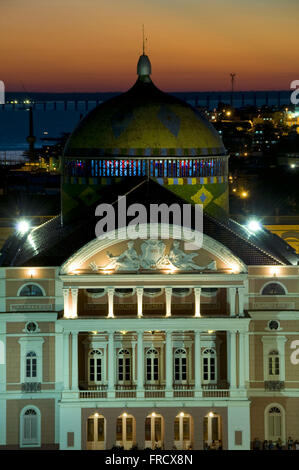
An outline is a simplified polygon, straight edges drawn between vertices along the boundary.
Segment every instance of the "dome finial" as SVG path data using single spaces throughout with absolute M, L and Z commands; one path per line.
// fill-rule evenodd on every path
M 137 74 L 141 77 L 148 77 L 151 73 L 151 65 L 150 61 L 148 57 L 145 53 L 146 40 L 144 32 L 144 24 L 142 25 L 143 35 L 143 52 L 139 59 L 137 66 Z

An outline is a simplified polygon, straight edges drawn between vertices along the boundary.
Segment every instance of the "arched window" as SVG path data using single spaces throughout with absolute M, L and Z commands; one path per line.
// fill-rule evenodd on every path
M 215 349 L 210 348 L 203 351 L 202 360 L 203 382 L 206 383 L 216 383 L 217 379 L 216 370 L 216 353 Z
M 286 289 L 281 284 L 272 282 L 274 283 L 269 283 L 264 286 L 261 293 L 263 295 L 285 295 L 286 293 Z
M 37 357 L 35 352 L 31 351 L 26 354 L 26 379 L 35 379 L 37 376 Z
M 284 414 L 283 409 L 280 405 L 274 404 L 267 407 L 265 411 L 266 436 L 265 436 L 267 440 L 278 441 L 276 440 L 280 439 L 284 442 L 285 441 L 284 418 Z
M 146 379 L 148 383 L 153 382 L 157 382 L 159 379 L 159 355 L 157 350 L 153 348 L 150 348 L 146 353 Z
M 94 383 L 98 383 L 102 382 L 103 378 L 103 366 L 102 361 L 103 355 L 101 351 L 99 350 L 91 350 L 89 353 L 89 364 L 88 362 L 89 370 L 89 382 Z
M 176 350 L 174 356 L 174 381 L 178 383 L 186 382 L 187 380 L 187 354 L 185 349 L 181 348 L 177 349 Z
M 44 293 L 41 287 L 36 284 L 27 284 L 21 288 L 18 295 L 22 297 L 35 296 L 33 297 L 40 296 L 44 296 Z
M 41 442 L 40 429 L 41 429 L 40 420 L 40 414 L 39 410 L 35 407 L 27 407 L 21 412 L 20 421 L 20 447 L 36 447 L 40 446 Z
M 269 379 L 271 379 L 279 377 L 280 371 L 280 360 L 278 351 L 274 350 L 270 352 L 268 358 L 268 369 Z
M 126 349 L 121 349 L 118 353 L 118 382 L 121 383 L 131 382 L 131 353 Z

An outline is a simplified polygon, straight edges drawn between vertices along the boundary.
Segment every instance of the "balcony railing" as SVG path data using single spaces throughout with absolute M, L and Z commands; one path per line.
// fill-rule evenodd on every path
M 202 387 L 203 391 L 203 395 L 201 395 L 205 398 L 221 398 L 230 397 L 229 384 L 227 381 L 219 381 L 221 382 L 210 384 L 203 384 Z
M 21 388 L 22 392 L 28 393 L 35 392 L 40 392 L 41 390 L 41 383 L 39 382 L 26 382 L 21 384 Z
M 265 388 L 265 390 L 270 391 L 280 391 L 284 389 L 285 388 L 285 384 L 284 381 L 266 381 L 264 382 Z
M 107 385 L 105 384 L 89 385 L 83 384 L 83 387 L 82 386 L 82 384 L 80 384 L 80 388 L 86 388 L 84 389 L 86 390 L 80 390 L 79 394 L 79 398 L 91 399 L 93 398 L 97 399 L 98 398 L 107 398 Z
M 130 383 L 132 384 L 116 384 L 115 387 L 115 397 L 118 398 L 136 398 L 136 388 L 137 388 L 136 384 Z
M 230 396 L 229 383 L 226 381 L 219 381 L 221 382 L 210 384 L 202 384 L 202 398 L 226 398 Z M 80 386 L 79 397 L 84 399 L 108 398 L 108 389 L 107 385 L 92 385 L 84 384 L 84 390 L 81 382 Z M 137 385 L 132 383 L 130 384 L 116 384 L 113 392 L 115 392 L 115 398 L 137 398 Z M 174 383 L 172 389 L 174 398 L 191 398 L 195 397 L 195 388 L 194 384 L 182 384 Z M 165 398 L 165 384 L 144 384 L 144 398 L 152 399 L 155 398 Z
M 174 385 L 173 383 L 173 388 L 174 392 L 173 393 L 174 397 L 184 397 L 188 398 L 190 397 L 194 397 L 194 385 L 192 384 L 179 384 L 175 383 Z
M 145 394 L 145 398 L 164 398 L 165 396 L 165 385 L 163 384 L 145 384 L 144 386 Z

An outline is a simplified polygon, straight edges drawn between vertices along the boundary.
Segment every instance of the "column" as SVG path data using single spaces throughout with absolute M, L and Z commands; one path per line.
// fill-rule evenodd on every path
M 65 390 L 69 390 L 70 385 L 69 380 L 69 339 L 70 335 L 68 331 L 63 334 L 63 359 L 64 365 L 63 369 L 64 373 L 64 388 Z
M 0 321 L 0 394 L 6 391 L 6 322 L 4 321 Z M 1 435 L 1 430 L 0 433 Z M 1 440 L 0 443 L 1 445 Z
M 235 390 L 236 386 L 236 333 L 235 331 L 231 331 L 230 333 L 229 331 L 229 337 L 230 347 L 229 349 L 230 353 L 230 357 L 229 355 L 228 360 L 230 363 L 230 375 L 229 379 L 230 383 L 230 388 Z
M 114 292 L 114 288 L 109 287 L 108 290 L 108 318 L 113 318 L 114 316 L 113 302 Z
M 241 332 L 239 332 L 239 388 L 245 388 L 245 339 L 245 333 Z
M 201 316 L 200 311 L 200 301 L 201 289 L 200 287 L 196 287 L 195 289 L 194 287 L 195 303 L 195 317 L 199 317 Z
M 235 316 L 236 312 L 235 305 L 236 307 L 236 288 L 232 287 L 231 287 L 229 288 L 228 289 L 229 306 L 230 310 L 230 316 Z
M 143 315 L 143 288 L 141 287 L 139 287 L 136 289 L 137 293 L 137 314 L 138 318 L 142 317 Z
M 194 334 L 194 364 L 195 370 L 194 370 L 195 392 L 195 396 L 198 397 L 202 396 L 202 375 L 201 368 L 202 370 L 201 363 L 201 344 L 200 331 L 195 331 Z
M 115 360 L 114 339 L 114 332 L 109 332 L 108 335 L 108 397 L 110 398 L 114 398 L 115 396 Z
M 243 286 L 242 288 L 238 288 L 239 307 L 238 312 L 239 312 L 239 316 L 243 317 L 244 315 L 244 301 L 245 289 Z
M 71 318 L 77 318 L 77 313 L 78 295 L 78 288 L 73 288 L 71 289 L 72 303 L 72 309 Z
M 172 289 L 171 287 L 167 287 L 165 288 L 166 306 L 166 317 L 170 317 L 171 315 L 171 305 Z
M 139 398 L 143 398 L 144 396 L 144 354 L 143 335 L 143 331 L 138 331 L 137 336 L 137 397 Z
M 165 354 L 166 374 L 166 397 L 172 397 L 173 395 L 173 360 L 172 339 L 172 333 L 171 331 L 167 331 L 165 332 L 166 340 Z
M 140 450 L 144 449 L 145 441 L 145 423 L 146 415 L 142 409 L 140 409 L 134 413 L 136 421 L 136 445 L 138 446 L 138 450 Z
M 249 332 L 245 332 L 247 333 L 244 333 L 244 343 L 245 341 L 244 347 L 244 351 L 245 369 L 245 381 L 249 382 L 250 378 L 250 366 L 249 368 L 250 362 L 250 347 L 249 336 Z
M 78 390 L 78 333 L 74 332 L 76 333 L 72 333 L 72 390 Z
M 70 317 L 69 302 L 69 288 L 63 288 L 62 291 L 63 291 L 64 307 L 64 318 L 68 318 Z

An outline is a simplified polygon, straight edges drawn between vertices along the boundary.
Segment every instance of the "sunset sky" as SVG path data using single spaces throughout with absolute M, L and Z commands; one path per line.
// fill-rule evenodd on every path
M 236 90 L 288 89 L 291 81 L 299 78 L 298 43 L 299 0 L 0 0 L 0 29 L 1 33 L 0 52 L 1 62 L 0 77 L 5 83 L 7 91 L 23 91 L 23 85 L 27 91 L 71 92 L 124 91 L 133 84 L 136 78 L 136 64 L 142 49 L 142 24 L 144 23 L 148 42 L 147 51 L 152 63 L 152 77 L 157 86 L 167 91 L 201 91 L 228 90 L 230 86 L 230 72 L 237 73 Z

